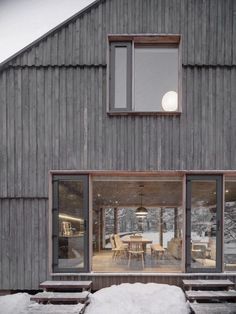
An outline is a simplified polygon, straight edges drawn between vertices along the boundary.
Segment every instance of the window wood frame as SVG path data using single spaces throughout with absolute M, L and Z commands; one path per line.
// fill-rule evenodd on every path
M 180 115 L 182 111 L 182 83 L 181 79 L 182 75 L 181 56 L 181 35 L 172 34 L 128 34 L 108 34 L 108 73 L 107 96 L 108 102 L 107 100 L 107 115 Z M 135 46 L 142 46 L 140 45 L 154 46 L 156 45 L 161 47 L 162 45 L 166 47 L 178 47 L 178 109 L 175 111 L 144 111 L 135 111 L 133 107 L 133 101 L 134 91 L 133 82 L 134 61 L 133 59 Z M 115 108 L 115 47 L 127 47 L 127 82 L 126 86 L 127 92 L 127 104 L 126 108 Z
M 132 109 L 132 44 L 131 40 L 126 42 L 114 42 L 110 43 L 110 50 L 109 71 L 109 109 L 115 112 L 131 111 Z M 126 87 L 126 107 L 124 108 L 116 108 L 115 105 L 115 49 L 120 47 L 125 48 L 126 48 L 127 52 L 127 67 L 126 76 L 127 80 Z

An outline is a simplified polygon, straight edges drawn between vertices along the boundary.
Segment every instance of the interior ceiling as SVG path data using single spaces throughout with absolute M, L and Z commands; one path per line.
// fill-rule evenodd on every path
M 178 207 L 182 206 L 182 181 L 123 181 L 93 181 L 93 200 L 95 206 L 127 207 L 137 207 L 141 205 L 141 198 L 140 194 L 142 194 L 142 205 L 146 207 Z M 216 203 L 216 185 L 212 182 L 199 182 L 192 184 L 192 206 L 196 207 L 209 206 L 214 206 Z M 225 187 L 226 192 L 225 195 L 225 200 L 228 202 L 236 200 L 236 182 L 226 182 Z
M 137 207 L 141 205 L 141 198 L 140 194 L 142 194 L 142 202 L 143 206 L 148 207 L 158 207 L 163 206 L 168 207 L 178 207 L 182 205 L 182 182 L 176 182 L 170 181 L 166 182 L 160 181 L 161 182 L 155 181 L 97 181 L 93 183 L 93 192 L 94 200 L 95 204 L 105 206 L 133 207 Z

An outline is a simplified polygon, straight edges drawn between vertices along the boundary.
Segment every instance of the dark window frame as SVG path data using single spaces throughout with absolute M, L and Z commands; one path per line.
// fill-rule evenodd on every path
M 186 188 L 186 227 L 185 238 L 186 236 L 185 243 L 185 259 L 186 257 L 185 271 L 188 273 L 221 273 L 223 270 L 223 228 L 223 210 L 222 212 L 223 204 L 223 176 L 220 174 L 212 174 L 207 175 L 203 174 L 196 175 L 187 175 Z M 217 222 L 216 251 L 216 266 L 213 268 L 192 268 L 191 265 L 191 208 L 192 186 L 192 181 L 197 181 L 200 180 L 200 181 L 207 180 L 216 180 L 216 198 L 217 196 L 216 203 L 217 208 L 216 215 Z
M 130 41 L 126 42 L 114 42 L 110 43 L 110 52 L 109 57 L 110 55 L 109 64 L 110 65 L 109 72 L 109 108 L 113 111 L 119 112 L 122 111 L 131 111 L 132 109 L 132 43 L 133 42 Z M 119 47 L 125 47 L 127 50 L 127 73 L 126 71 L 127 79 L 126 89 L 127 91 L 126 104 L 126 108 L 115 108 L 115 49 Z
M 107 94 L 108 96 L 108 100 L 107 113 L 110 115 L 174 115 L 180 115 L 182 111 L 181 98 L 182 85 L 181 84 L 181 37 L 180 35 L 168 35 L 170 34 L 162 35 L 157 34 L 137 35 L 120 35 L 112 34 L 108 36 L 108 61 L 109 59 L 108 68 L 108 90 Z M 135 47 L 142 47 L 140 46 L 153 47 L 163 47 L 178 48 L 178 107 L 176 111 L 166 111 L 162 110 L 152 111 L 136 111 L 132 109 L 134 93 L 133 84 L 134 75 L 133 71 L 134 61 L 134 51 Z M 127 47 L 127 82 L 126 86 L 127 90 L 127 104 L 126 108 L 115 108 L 115 47 Z
M 89 210 L 89 176 L 85 174 L 71 175 L 58 175 L 54 174 L 52 178 L 52 238 L 52 269 L 53 273 L 76 272 L 80 273 L 81 272 L 88 272 L 89 270 Z M 84 238 L 84 268 L 62 268 L 58 266 L 59 238 L 59 230 L 58 226 L 59 218 L 59 181 L 74 181 L 76 180 L 83 182 L 84 194 L 83 200 L 84 216 L 84 227 L 85 231 Z

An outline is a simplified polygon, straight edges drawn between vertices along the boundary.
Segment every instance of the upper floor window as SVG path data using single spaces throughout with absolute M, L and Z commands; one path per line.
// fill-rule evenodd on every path
M 113 113 L 118 112 L 141 112 L 145 113 L 160 112 L 180 112 L 179 97 L 179 52 L 180 36 L 176 35 L 166 36 L 128 36 L 110 35 L 109 41 L 109 111 Z

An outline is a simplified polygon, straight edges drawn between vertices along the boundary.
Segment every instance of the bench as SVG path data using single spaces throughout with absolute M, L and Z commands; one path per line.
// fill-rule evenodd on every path
M 89 292 L 88 291 L 85 291 L 81 292 L 73 292 L 75 293 L 69 292 L 62 292 L 64 293 L 56 292 L 46 292 L 38 293 L 30 298 L 31 301 L 34 301 L 38 303 L 50 303 L 54 304 L 61 303 L 67 304 L 80 303 L 85 303 L 88 299 Z
M 84 291 L 86 290 L 91 291 L 92 283 L 92 281 L 44 281 L 38 286 L 46 291 L 75 291 L 73 292 L 80 291 Z
M 152 257 L 154 255 L 160 256 L 159 255 L 163 256 L 163 255 L 165 251 L 165 250 L 160 244 L 156 243 L 157 244 L 151 244 L 150 249 L 151 247 L 151 253 Z

